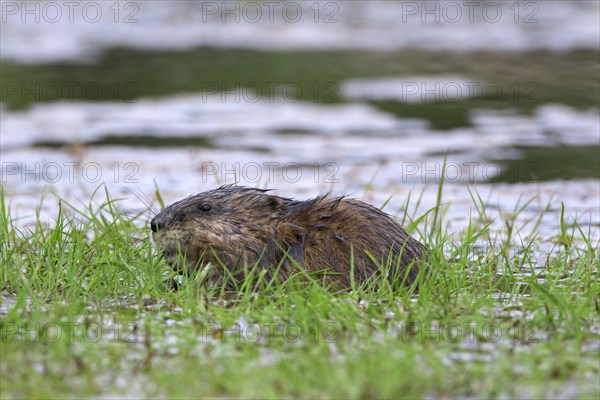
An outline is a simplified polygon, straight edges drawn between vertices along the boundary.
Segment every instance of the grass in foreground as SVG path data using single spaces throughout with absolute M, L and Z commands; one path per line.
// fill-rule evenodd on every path
M 0 216 L 0 276 L 2 280 L 0 394 L 2 398 L 130 396 L 139 397 L 355 398 L 444 397 L 597 397 L 600 393 L 598 381 L 600 286 L 598 282 L 598 247 L 578 225 L 567 226 L 563 215 L 555 238 L 561 246 L 548 261 L 536 266 L 535 243 L 523 243 L 517 255 L 511 245 L 521 205 L 503 232 L 492 232 L 484 222 L 489 219 L 484 201 L 473 195 L 476 214 L 468 228 L 452 241 L 446 231 L 440 189 L 438 207 L 415 220 L 414 227 L 429 227 L 413 234 L 422 236 L 431 250 L 431 275 L 418 294 L 395 290 L 383 284 L 376 290 L 365 286 L 348 293 L 330 293 L 316 283 L 297 280 L 270 287 L 269 293 L 255 292 L 246 284 L 233 294 L 199 285 L 199 276 L 183 278 L 181 290 L 173 293 L 163 282 L 174 277 L 155 254 L 140 216 L 124 216 L 115 203 L 109 200 L 97 209 L 77 210 L 63 203 L 53 224 L 18 230 L 3 195 Z M 475 252 L 486 244 L 491 251 Z

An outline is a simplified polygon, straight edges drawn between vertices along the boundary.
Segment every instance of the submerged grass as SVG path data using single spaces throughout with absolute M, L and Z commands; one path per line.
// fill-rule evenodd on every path
M 294 87 L 295 93 L 288 93 L 293 99 L 323 103 L 336 103 L 344 101 L 340 86 L 347 79 L 411 76 L 461 75 L 477 83 L 479 89 L 490 83 L 494 85 L 488 97 L 465 101 L 447 100 L 417 105 L 390 101 L 372 102 L 376 106 L 404 117 L 418 117 L 428 119 L 436 128 L 443 129 L 470 125 L 466 113 L 469 108 L 518 108 L 527 113 L 541 104 L 558 103 L 580 108 L 598 107 L 598 87 L 597 72 L 600 59 L 595 50 L 507 52 L 474 52 L 426 51 L 414 49 L 391 52 L 349 51 L 269 51 L 200 47 L 183 51 L 116 48 L 106 51 L 93 63 L 87 64 L 66 62 L 26 65 L 5 61 L 0 63 L 0 77 L 5 84 L 0 89 L 0 99 L 10 109 L 23 109 L 36 103 L 63 100 L 133 102 L 142 97 L 198 92 L 215 93 L 247 88 L 259 93 L 263 99 L 272 99 L 273 93 L 282 96 L 281 88 Z M 72 84 L 63 86 L 63 81 Z
M 253 284 L 262 271 L 258 270 L 234 291 L 200 285 L 201 275 L 176 277 L 157 257 L 140 216 L 121 213 L 116 200 L 108 200 L 99 206 L 81 210 L 62 202 L 53 223 L 18 229 L 11 216 L 10 205 L 2 191 L 0 217 L 0 278 L 2 282 L 2 304 L 0 308 L 1 372 L 1 398 L 129 396 L 141 397 L 350 398 L 447 397 L 597 397 L 600 393 L 598 379 L 600 291 L 598 280 L 598 243 L 591 243 L 589 232 L 562 216 L 555 235 L 559 245 L 549 259 L 537 264 L 538 246 L 523 240 L 515 252 L 515 228 L 527 201 L 517 203 L 501 232 L 491 230 L 485 200 L 472 192 L 475 213 L 467 229 L 457 237 L 449 234 L 443 221 L 449 205 L 443 204 L 441 184 L 436 207 L 420 216 L 400 218 L 430 247 L 430 273 L 417 293 L 381 283 L 356 287 L 351 292 L 331 293 L 314 280 L 301 276 L 281 284 L 273 282 L 257 292 Z M 181 279 L 179 291 L 169 290 L 166 280 Z

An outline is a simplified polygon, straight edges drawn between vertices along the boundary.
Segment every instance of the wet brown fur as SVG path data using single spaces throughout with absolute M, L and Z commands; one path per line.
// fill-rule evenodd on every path
M 213 279 L 224 275 L 223 264 L 241 280 L 245 266 L 260 265 L 266 269 L 266 279 L 276 277 L 284 281 L 301 266 L 309 272 L 316 272 L 324 284 L 339 287 L 351 287 L 351 259 L 354 264 L 354 279 L 357 285 L 378 274 L 391 260 L 394 279 L 404 281 L 407 286 L 414 283 L 425 248 L 388 215 L 375 207 L 358 200 L 326 195 L 305 201 L 298 201 L 269 194 L 264 190 L 229 185 L 188 197 L 165 208 L 151 222 L 153 238 L 167 261 L 178 268 L 177 253 L 184 254 L 186 267 L 193 271 L 199 266 L 209 263 L 213 264 Z M 200 208 L 207 203 L 212 208 L 205 212 Z

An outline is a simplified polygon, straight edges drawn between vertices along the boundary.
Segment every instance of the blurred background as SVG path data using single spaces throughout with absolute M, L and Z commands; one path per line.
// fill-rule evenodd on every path
M 558 212 L 562 200 L 573 215 L 583 216 L 594 230 L 600 225 L 599 20 L 599 1 L 141 1 L 87 2 L 2 1 L 0 48 L 1 108 L 1 160 L 4 191 L 14 210 L 26 222 L 46 193 L 85 204 L 102 182 L 130 208 L 144 208 L 140 196 L 155 202 L 155 184 L 168 202 L 227 183 L 276 188 L 279 194 L 303 198 L 328 191 L 360 197 L 380 206 L 393 196 L 386 210 L 394 214 L 405 208 L 408 195 L 422 196 L 421 213 L 434 203 L 445 157 L 447 162 L 445 200 L 458 205 L 448 216 L 458 229 L 467 219 L 472 186 L 499 210 L 513 209 L 520 198 L 536 197 L 529 207 L 533 213 L 548 206 Z M 51 199 L 40 208 L 50 218 L 56 214 L 57 202 Z

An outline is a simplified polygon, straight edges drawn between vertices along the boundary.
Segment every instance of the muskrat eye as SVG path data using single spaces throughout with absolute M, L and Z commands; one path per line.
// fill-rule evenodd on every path
M 206 204 L 203 204 L 199 207 L 201 211 L 207 212 L 211 210 L 212 208 L 213 207 L 209 204 L 205 203 Z

